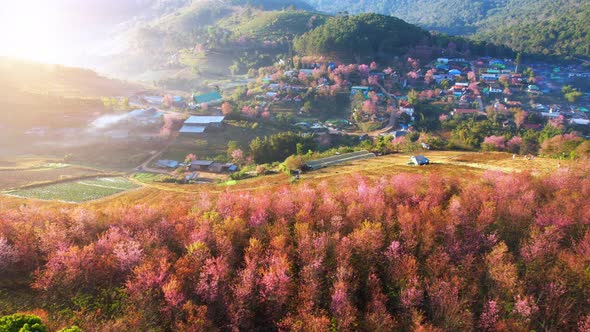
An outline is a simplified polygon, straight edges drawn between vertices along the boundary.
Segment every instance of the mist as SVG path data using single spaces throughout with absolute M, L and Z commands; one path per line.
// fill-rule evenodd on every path
M 116 125 L 129 118 L 129 113 L 124 113 L 126 114 L 108 115 L 104 115 L 94 120 L 90 125 L 91 129 L 105 129 L 112 126 Z

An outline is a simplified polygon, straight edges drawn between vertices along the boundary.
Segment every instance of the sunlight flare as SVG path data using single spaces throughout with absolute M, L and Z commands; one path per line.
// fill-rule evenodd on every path
M 2 10 L 0 13 L 0 32 L 1 36 L 0 49 L 0 56 L 6 56 L 22 58 L 47 62 L 55 62 L 60 60 L 67 55 L 67 50 L 65 47 L 66 38 L 64 22 L 64 18 L 58 7 L 54 6 L 50 1 L 20 1 L 18 2 L 7 2 L 2 4 Z

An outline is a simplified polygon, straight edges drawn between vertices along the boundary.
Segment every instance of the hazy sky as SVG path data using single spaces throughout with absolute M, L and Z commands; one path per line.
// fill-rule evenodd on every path
M 133 16 L 135 12 L 139 11 L 152 3 L 160 0 L 0 0 L 0 56 L 6 56 L 19 57 L 38 61 L 69 64 L 77 62 L 86 54 L 94 54 L 98 52 L 101 45 L 112 39 L 112 32 L 118 23 Z

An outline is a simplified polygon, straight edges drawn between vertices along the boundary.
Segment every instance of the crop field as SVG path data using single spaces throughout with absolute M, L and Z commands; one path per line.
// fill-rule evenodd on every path
M 100 176 L 102 172 L 89 168 L 74 166 L 55 167 L 53 164 L 48 164 L 41 167 L 36 167 L 25 169 L 0 169 L 0 190 L 6 190 L 34 184 L 41 184 L 45 182 L 63 181 L 70 178 L 74 179 L 93 175 Z
M 306 163 L 307 167 L 314 169 L 318 169 L 343 163 L 352 161 L 357 160 L 367 159 L 376 157 L 375 154 L 371 153 L 367 151 L 356 151 L 358 152 L 349 153 L 341 155 L 337 155 L 310 161 Z
M 10 195 L 25 198 L 31 198 L 45 200 L 56 200 L 76 203 L 97 199 L 140 187 L 124 178 L 118 177 L 116 178 L 104 178 L 88 179 L 70 182 L 65 182 L 24 189 L 5 192 Z

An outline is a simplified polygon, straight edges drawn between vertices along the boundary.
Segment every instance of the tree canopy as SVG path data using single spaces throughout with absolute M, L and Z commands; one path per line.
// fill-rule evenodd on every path
M 416 26 L 407 23 L 397 18 L 378 14 L 363 14 L 356 16 L 338 16 L 331 18 L 324 24 L 310 31 L 295 39 L 294 44 L 296 51 L 302 54 L 311 55 L 326 54 L 330 53 L 350 58 L 358 58 L 364 56 L 374 56 L 379 53 L 399 53 L 429 36 L 427 32 Z

